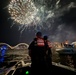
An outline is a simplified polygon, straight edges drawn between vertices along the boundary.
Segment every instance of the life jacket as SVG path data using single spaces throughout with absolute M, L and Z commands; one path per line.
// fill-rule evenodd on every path
M 35 40 L 34 41 L 36 46 L 40 46 L 41 47 L 45 46 L 45 40 L 42 38 L 35 38 Z M 49 48 L 50 47 L 51 48 L 52 47 L 51 42 L 47 40 L 46 42 Z
M 44 39 L 42 38 L 37 38 L 37 43 L 36 41 L 37 45 L 38 46 L 42 47 L 45 46 Z
M 42 38 L 35 38 L 34 41 L 34 46 L 42 47 L 45 46 L 44 39 Z

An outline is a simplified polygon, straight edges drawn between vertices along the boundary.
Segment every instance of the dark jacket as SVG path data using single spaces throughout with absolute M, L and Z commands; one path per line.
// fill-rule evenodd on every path
M 29 56 L 30 54 L 32 64 L 31 65 L 33 72 L 36 71 L 38 74 L 39 70 L 42 74 L 43 75 L 43 73 L 46 73 L 48 75 L 47 72 L 49 73 L 50 71 L 49 70 L 51 67 L 51 51 L 49 47 L 45 41 L 44 42 L 44 46 L 38 46 L 37 43 L 37 38 L 33 38 L 35 39 L 30 43 L 28 50 L 29 48 Z M 34 73 L 32 74 L 34 75 Z M 43 40 L 44 40 L 44 39 L 43 38 Z M 35 73 L 35 75 L 36 75 L 36 74 Z

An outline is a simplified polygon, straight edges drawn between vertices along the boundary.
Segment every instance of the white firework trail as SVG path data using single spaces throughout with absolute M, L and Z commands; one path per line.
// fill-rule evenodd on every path
M 34 27 L 34 30 L 37 30 L 37 28 L 41 29 L 44 28 L 42 29 L 51 28 L 52 24 L 54 23 L 53 20 L 54 18 L 59 16 L 60 15 L 59 11 L 51 10 L 47 10 L 46 5 L 46 4 L 41 6 L 40 5 L 38 9 L 37 6 L 36 7 L 33 1 L 33 0 L 11 0 L 8 6 L 6 7 L 8 7 L 8 11 L 11 16 L 12 17 L 8 18 L 13 20 L 11 27 L 10 25 L 11 29 L 13 25 L 16 25 L 16 22 L 19 28 L 18 30 L 21 30 L 21 34 L 25 27 L 25 29 L 30 29 L 28 28 Z M 59 5 L 60 1 L 61 0 L 57 0 L 56 5 L 56 6 Z M 48 21 L 49 17 L 51 19 L 52 20 Z M 44 27 L 43 23 L 44 24 L 45 22 L 46 26 Z M 56 9 L 55 7 L 54 9 Z M 42 1 L 43 3 L 43 0 Z
M 55 25 L 53 24 L 56 22 L 55 19 L 58 18 L 58 17 L 63 15 L 64 11 L 68 10 L 73 7 L 76 7 L 75 4 L 76 3 L 71 2 L 70 4 L 63 6 L 65 7 L 60 8 L 61 6 L 60 2 L 62 1 L 60 0 L 56 0 L 55 7 L 53 9 L 49 9 L 49 8 L 45 6 L 47 5 L 44 1 L 46 0 L 39 0 L 35 3 L 39 2 L 39 3 L 43 5 L 35 6 L 37 4 L 33 4 L 36 2 L 33 2 L 33 0 L 11 0 L 8 6 L 4 8 L 8 8 L 8 13 L 9 11 L 10 17 L 8 18 L 9 19 L 7 20 L 12 19 L 12 22 L 13 20 L 11 27 L 10 25 L 11 29 L 13 25 L 18 25 L 19 29 L 17 30 L 22 31 L 19 33 L 21 33 L 20 37 L 21 36 L 23 31 L 26 29 L 30 30 L 31 27 L 35 27 L 34 28 L 33 30 L 44 29 L 49 29 L 49 27 L 51 31 L 52 29 Z M 59 24 L 57 29 L 59 30 L 58 33 L 63 29 L 63 25 L 61 25 Z M 53 38 L 55 39 L 56 36 L 58 37 L 59 35 L 55 35 Z M 40 3 L 41 2 L 43 3 Z
M 18 23 L 19 27 L 20 25 L 19 29 L 20 31 L 20 27 L 22 30 L 23 24 L 25 28 L 26 28 L 30 27 L 35 26 L 36 29 L 37 27 L 37 25 L 40 29 L 45 27 L 43 27 L 43 22 L 47 21 L 46 20 L 54 15 L 53 13 L 48 13 L 48 11 L 46 9 L 45 5 L 40 7 L 41 8 L 37 8 L 32 0 L 11 0 L 8 6 L 8 12 L 10 13 L 12 21 L 13 20 L 14 20 L 12 26 L 11 27 L 16 23 Z M 47 14 L 46 16 L 44 15 Z
M 35 6 L 31 0 L 11 0 L 10 4 L 8 6 L 8 10 L 11 15 L 11 18 L 15 21 L 21 25 L 25 25 L 27 28 L 28 24 L 29 26 L 31 22 L 32 23 L 34 21 L 37 14 L 38 10 Z

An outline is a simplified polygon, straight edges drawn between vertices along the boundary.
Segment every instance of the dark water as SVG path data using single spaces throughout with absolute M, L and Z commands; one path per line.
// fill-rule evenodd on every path
M 25 62 L 25 63 L 30 62 L 30 58 L 28 54 L 28 50 L 26 49 L 27 50 L 23 49 L 17 49 L 19 50 L 15 49 L 9 49 L 11 50 L 7 50 L 4 57 L 4 62 L 2 63 L 0 63 L 0 75 L 4 75 L 4 72 L 10 67 L 16 64 L 18 61 L 23 59 Z
M 22 50 L 20 49 L 17 50 L 15 49 L 11 50 L 7 50 L 5 57 L 5 61 L 9 61 L 20 60 L 24 58 L 27 58 L 25 59 L 29 58 L 28 54 L 28 50 L 26 49 L 27 50 L 23 49 Z
M 9 49 L 11 50 L 7 50 L 4 57 L 4 62 L 0 64 L 4 64 L 0 66 L 1 67 L 2 66 L 6 66 L 11 62 L 16 62 L 23 59 L 23 60 L 28 61 L 26 60 L 30 61 L 30 58 L 28 54 L 28 50 L 26 49 L 27 50 L 23 49 Z

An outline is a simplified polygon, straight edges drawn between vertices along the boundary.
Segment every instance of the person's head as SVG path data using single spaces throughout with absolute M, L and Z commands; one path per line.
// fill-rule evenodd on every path
M 37 38 L 38 37 L 42 37 L 42 33 L 40 31 L 36 33 Z
M 45 41 L 46 39 L 47 41 L 48 37 L 46 34 L 43 38 L 44 38 Z

